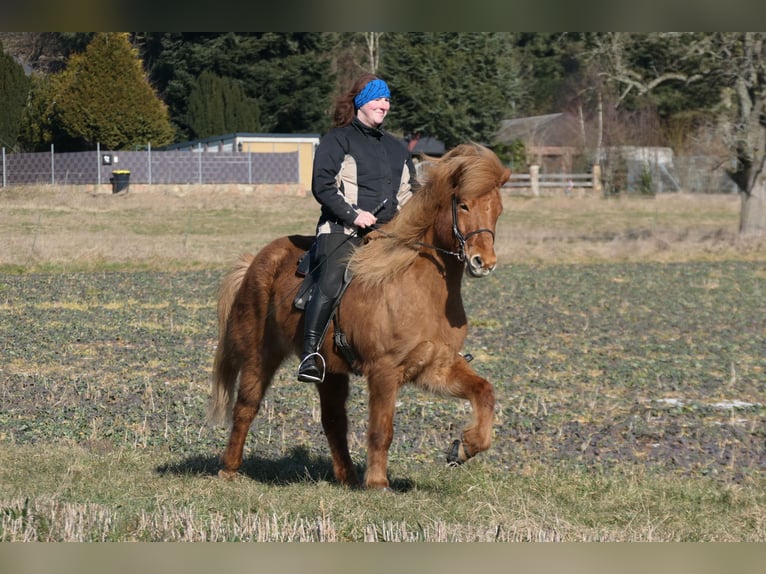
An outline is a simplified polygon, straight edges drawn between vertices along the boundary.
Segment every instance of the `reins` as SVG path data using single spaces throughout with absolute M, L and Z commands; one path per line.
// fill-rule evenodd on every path
M 494 243 L 495 237 L 494 232 L 488 228 L 482 228 L 471 231 L 464 235 L 459 229 L 457 217 L 457 196 L 453 193 L 452 198 L 451 212 L 452 214 L 452 230 L 453 236 L 457 241 L 459 246 L 457 251 L 453 251 L 420 241 L 412 243 L 412 247 L 419 247 L 433 250 L 446 255 L 455 257 L 461 263 L 465 262 L 466 256 L 466 245 L 469 238 L 480 233 L 486 232 L 490 234 Z M 375 231 L 389 238 L 396 239 L 396 236 L 385 231 L 376 224 L 364 231 Z M 313 273 L 321 266 L 325 264 L 327 258 L 324 258 L 314 266 L 309 268 L 308 273 Z M 372 213 L 376 215 L 384 208 L 388 200 L 386 199 L 375 207 Z M 295 288 L 289 291 L 287 295 L 292 297 L 300 287 L 299 283 Z M 345 240 L 349 240 L 354 237 L 358 237 L 358 230 L 354 230 Z M 336 249 L 340 249 L 339 245 Z

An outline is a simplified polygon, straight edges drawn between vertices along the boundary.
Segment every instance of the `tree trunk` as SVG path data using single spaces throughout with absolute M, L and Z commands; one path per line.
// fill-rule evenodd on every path
M 750 193 L 741 193 L 742 199 L 740 217 L 740 226 L 739 231 L 741 236 L 766 236 L 766 186 L 762 177 L 753 187 Z

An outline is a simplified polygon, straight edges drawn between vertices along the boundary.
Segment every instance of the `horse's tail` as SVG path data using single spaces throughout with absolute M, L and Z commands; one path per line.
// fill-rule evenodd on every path
M 210 398 L 208 408 L 208 420 L 215 424 L 226 424 L 229 420 L 236 397 L 235 388 L 241 363 L 231 347 L 228 325 L 233 303 L 250 265 L 254 258 L 253 254 L 243 254 L 221 283 L 219 290 L 217 311 L 218 315 L 218 343 L 213 366 Z

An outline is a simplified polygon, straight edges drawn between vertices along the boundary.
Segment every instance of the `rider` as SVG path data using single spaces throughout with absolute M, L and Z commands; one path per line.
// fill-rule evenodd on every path
M 305 309 L 304 326 L 304 348 L 297 376 L 298 381 L 320 383 L 324 377 L 324 360 L 317 350 L 343 283 L 346 264 L 351 253 L 361 242 L 361 237 L 373 224 L 389 222 L 416 189 L 415 171 L 409 151 L 402 142 L 380 127 L 390 108 L 390 90 L 385 81 L 372 74 L 365 74 L 356 80 L 351 89 L 336 100 L 333 128 L 322 138 L 315 152 L 312 181 L 312 194 L 322 207 L 316 230 L 316 248 L 310 267 L 315 275 L 316 288 Z

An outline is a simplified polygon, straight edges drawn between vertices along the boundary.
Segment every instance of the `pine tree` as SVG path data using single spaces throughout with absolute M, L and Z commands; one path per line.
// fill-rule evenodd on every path
M 335 84 L 333 61 L 335 54 L 333 36 L 327 33 L 287 33 L 259 32 L 243 33 L 178 32 L 172 33 L 145 33 L 142 42 L 147 71 L 168 105 L 179 139 L 194 138 L 196 129 L 187 123 L 193 120 L 189 99 L 203 73 L 208 70 L 223 78 L 231 78 L 241 83 L 245 95 L 258 103 L 258 131 L 277 133 L 322 132 L 328 128 Z
M 254 132 L 260 130 L 258 105 L 255 100 L 246 97 L 241 82 L 228 77 L 223 78 L 210 71 L 206 71 L 201 74 L 197 83 L 189 96 L 188 118 L 187 122 L 192 138 L 200 138 L 234 132 Z
M 22 119 L 22 113 L 29 91 L 29 81 L 24 72 L 23 68 L 9 55 L 4 52 L 0 43 L 0 101 L 2 105 L 0 109 L 0 146 L 11 148 L 16 148 Z
M 89 148 L 99 143 L 107 149 L 128 149 L 149 143 L 158 147 L 173 142 L 174 134 L 168 118 L 167 108 L 157 96 L 147 80 L 141 62 L 126 33 L 97 33 L 84 52 L 70 56 L 66 69 L 54 78 L 55 104 L 53 110 L 54 120 L 72 139 L 72 147 Z
M 388 129 L 399 129 L 406 135 L 422 134 L 439 138 L 449 147 L 471 140 L 489 144 L 501 120 L 510 116 L 513 101 L 524 93 L 518 77 L 511 39 L 507 33 L 484 33 L 426 32 L 422 33 L 388 33 L 381 38 L 381 75 L 390 81 L 392 93 L 392 112 L 386 123 Z
M 19 137 L 19 147 L 24 151 L 33 152 L 49 150 L 52 142 L 59 148 L 59 143 L 51 115 L 53 104 L 53 97 L 51 83 L 51 79 L 49 75 L 37 73 L 31 76 L 29 93 L 23 114 Z

